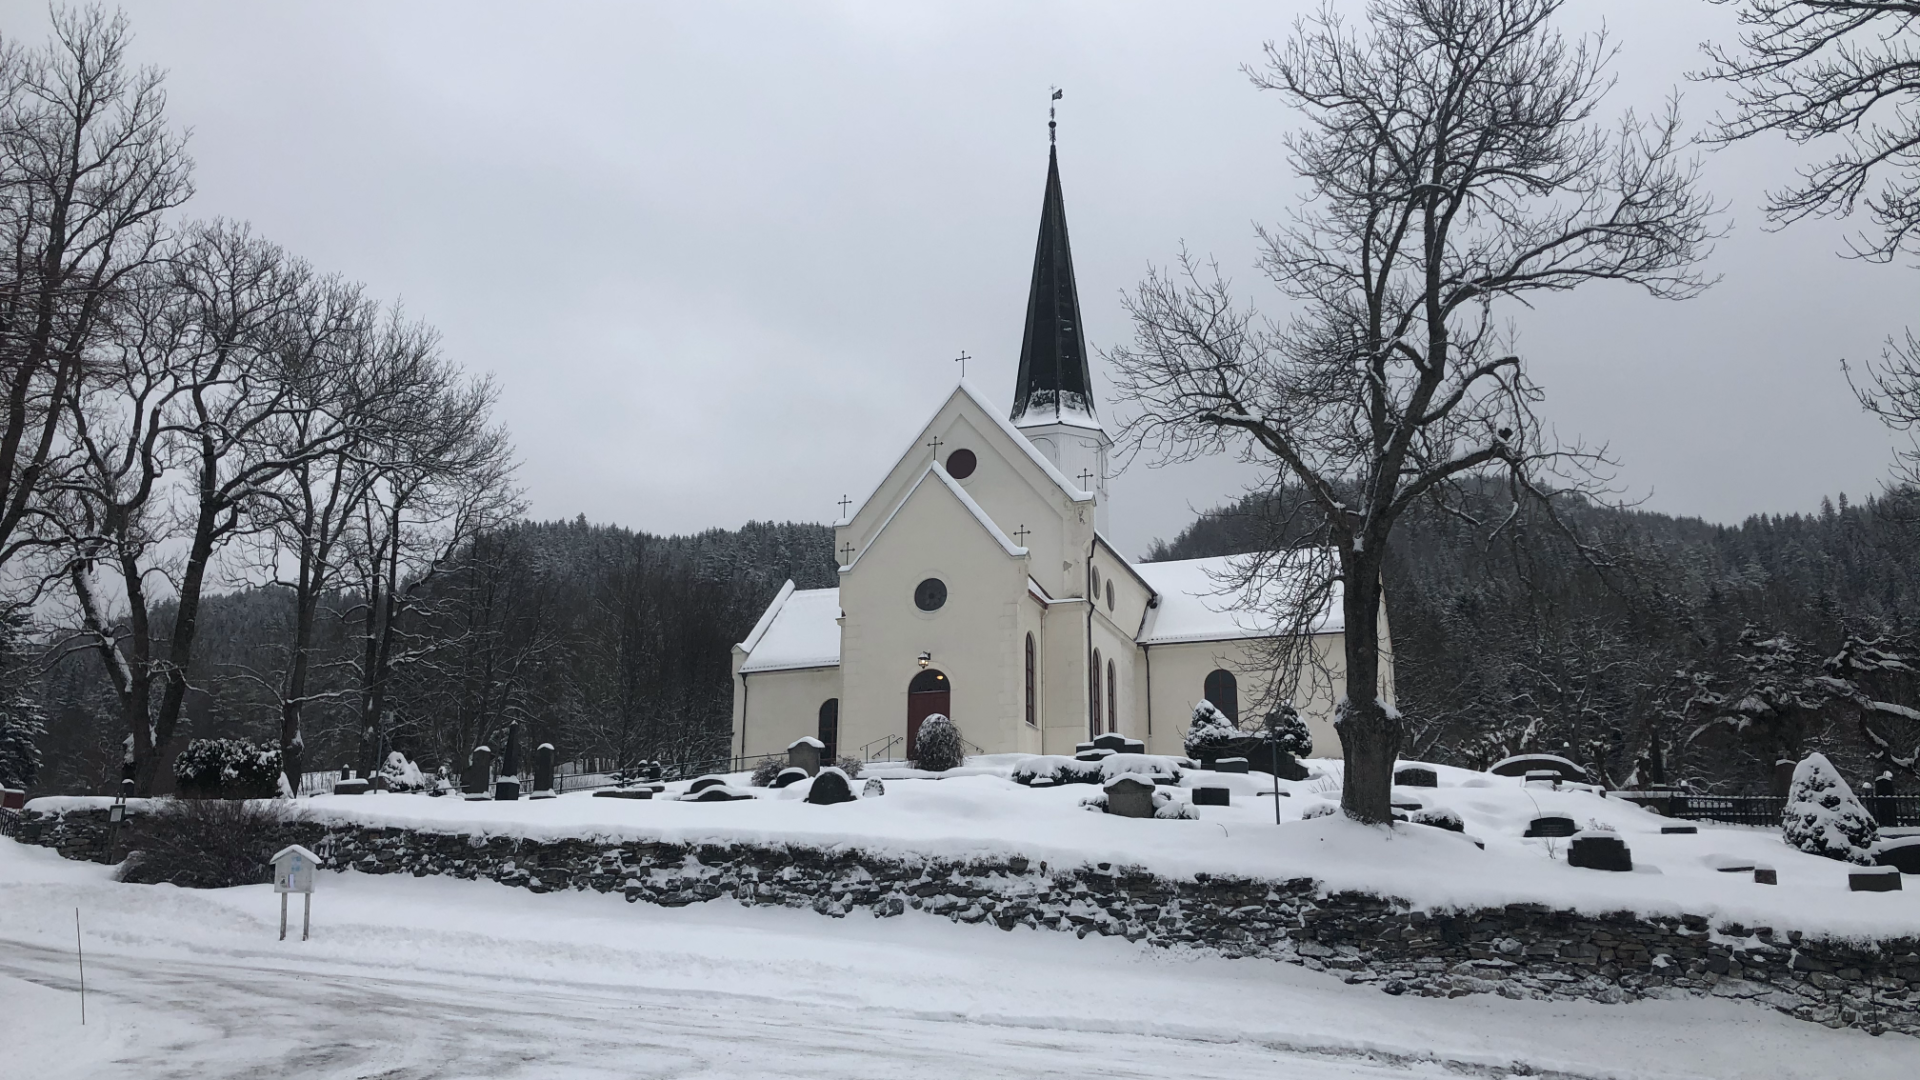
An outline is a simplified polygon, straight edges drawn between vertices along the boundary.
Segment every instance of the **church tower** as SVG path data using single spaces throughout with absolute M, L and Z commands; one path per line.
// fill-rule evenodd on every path
M 1050 118 L 1049 162 L 1011 421 L 1054 464 L 1070 483 L 1095 494 L 1095 529 L 1107 530 L 1107 461 L 1112 442 L 1097 415 L 1081 319 L 1053 135 L 1055 124 Z

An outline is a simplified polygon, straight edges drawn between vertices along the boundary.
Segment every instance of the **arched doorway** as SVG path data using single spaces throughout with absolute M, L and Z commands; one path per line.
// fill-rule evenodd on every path
M 1239 707 L 1237 689 L 1237 680 L 1233 673 L 1224 669 L 1215 669 L 1206 676 L 1203 689 L 1204 697 L 1231 720 L 1237 723 L 1239 719 Z
M 838 710 L 838 698 L 829 698 L 821 706 L 818 713 L 818 738 L 824 745 L 821 755 L 823 763 L 830 764 L 837 761 Z
M 930 669 L 919 672 L 910 683 L 908 693 L 906 757 L 911 757 L 922 721 L 928 716 L 937 713 L 951 717 L 951 684 L 943 672 Z

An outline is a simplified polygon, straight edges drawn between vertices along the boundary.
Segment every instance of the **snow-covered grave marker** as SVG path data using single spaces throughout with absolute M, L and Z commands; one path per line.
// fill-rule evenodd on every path
M 280 940 L 286 939 L 288 906 L 287 894 L 297 892 L 303 894 L 303 915 L 302 940 L 308 940 L 310 927 L 311 897 L 313 890 L 313 872 L 319 861 L 318 856 L 300 845 L 291 845 L 272 856 L 275 891 L 280 895 Z

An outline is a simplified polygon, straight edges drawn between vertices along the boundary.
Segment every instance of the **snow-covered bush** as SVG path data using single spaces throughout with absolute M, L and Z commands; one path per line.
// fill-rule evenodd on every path
M 1203 699 L 1195 705 L 1184 745 L 1187 756 L 1195 758 L 1213 758 L 1227 744 L 1241 737 L 1241 733 L 1230 719 L 1208 700 Z
M 22 695 L 11 701 L 0 702 L 0 787 L 24 790 L 31 785 L 37 773 L 41 759 L 37 743 L 44 734 L 44 726 L 39 709 Z
M 934 713 L 924 719 L 918 731 L 913 756 L 916 767 L 929 771 L 943 771 L 961 766 L 964 760 L 964 748 L 957 728 L 945 714 Z
M 1415 811 L 1410 816 L 1410 822 L 1457 832 L 1464 832 L 1464 822 L 1454 810 L 1441 807 L 1430 807 Z
M 863 771 L 863 762 L 856 758 L 848 757 L 841 757 L 833 764 L 851 779 L 856 779 L 860 777 Z
M 380 769 L 380 774 L 385 780 L 389 791 L 410 792 L 426 790 L 431 782 L 415 762 L 409 761 L 401 751 L 391 751 Z
M 1323 801 L 1312 804 L 1305 808 L 1301 815 L 1302 820 L 1310 820 L 1323 817 L 1331 816 L 1339 812 L 1338 804 Z
M 750 781 L 753 786 L 760 787 L 768 787 L 787 765 L 787 760 L 783 758 L 770 757 L 763 760 L 756 766 L 751 775 Z
M 288 843 L 285 825 L 296 818 L 279 804 L 210 800 L 167 800 L 153 817 L 150 831 L 117 872 L 118 880 L 134 883 L 168 883 L 187 888 L 220 888 L 261 883 L 270 879 L 269 858 Z
M 1795 767 L 1783 815 L 1783 831 L 1787 842 L 1805 852 L 1865 865 L 1874 863 L 1870 851 L 1878 836 L 1877 825 L 1857 799 L 1846 782 L 1823 754 L 1813 752 Z
M 1313 748 L 1313 740 L 1306 723 L 1291 705 L 1283 705 L 1266 717 L 1266 728 L 1267 738 L 1276 744 L 1279 750 L 1296 758 L 1303 758 L 1311 755 Z
M 195 739 L 176 757 L 173 768 L 175 780 L 182 794 L 190 798 L 223 799 L 274 798 L 281 790 L 282 761 L 279 749 L 246 739 Z

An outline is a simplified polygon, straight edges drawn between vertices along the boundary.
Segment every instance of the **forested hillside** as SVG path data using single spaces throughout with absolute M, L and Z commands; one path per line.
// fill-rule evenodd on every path
M 808 588 L 834 585 L 830 527 L 764 522 L 689 536 L 661 537 L 580 521 L 520 524 L 481 537 L 415 593 L 401 616 L 394 682 L 378 730 L 362 731 L 358 667 L 365 644 L 362 597 L 336 593 L 323 604 L 314 664 L 317 700 L 307 709 L 307 759 L 316 768 L 348 763 L 361 769 L 396 749 L 426 767 L 460 763 L 476 743 L 504 746 L 508 725 L 518 723 L 528 746 L 551 740 L 570 757 L 685 760 L 724 755 L 731 698 L 730 647 L 743 638 L 787 577 Z M 205 649 L 189 678 L 195 688 L 176 746 L 191 738 L 248 737 L 271 745 L 279 728 L 280 707 L 274 693 L 294 603 L 289 589 L 259 588 L 205 598 L 200 635 Z M 44 685 L 47 732 L 37 791 L 108 791 L 120 773 L 122 731 L 93 652 L 76 652 L 55 663 Z
M 1522 750 L 1549 750 L 1575 757 L 1618 785 L 1688 783 L 1723 791 L 1766 789 L 1776 760 L 1823 749 L 1858 781 L 1890 771 L 1903 788 L 1913 788 L 1920 740 L 1911 636 L 1920 593 L 1920 500 L 1906 492 L 1851 505 L 1844 495 L 1814 515 L 1756 516 L 1737 526 L 1585 504 L 1561 508 L 1573 537 L 1540 522 L 1520 521 L 1493 540 L 1451 515 L 1416 510 L 1395 535 L 1385 577 L 1400 706 L 1411 725 L 1403 756 L 1478 766 Z M 1271 543 L 1289 520 L 1284 499 L 1252 497 L 1204 516 L 1152 556 L 1165 559 L 1237 553 Z M 1499 521 L 1506 508 L 1493 490 L 1473 494 L 1482 520 Z

